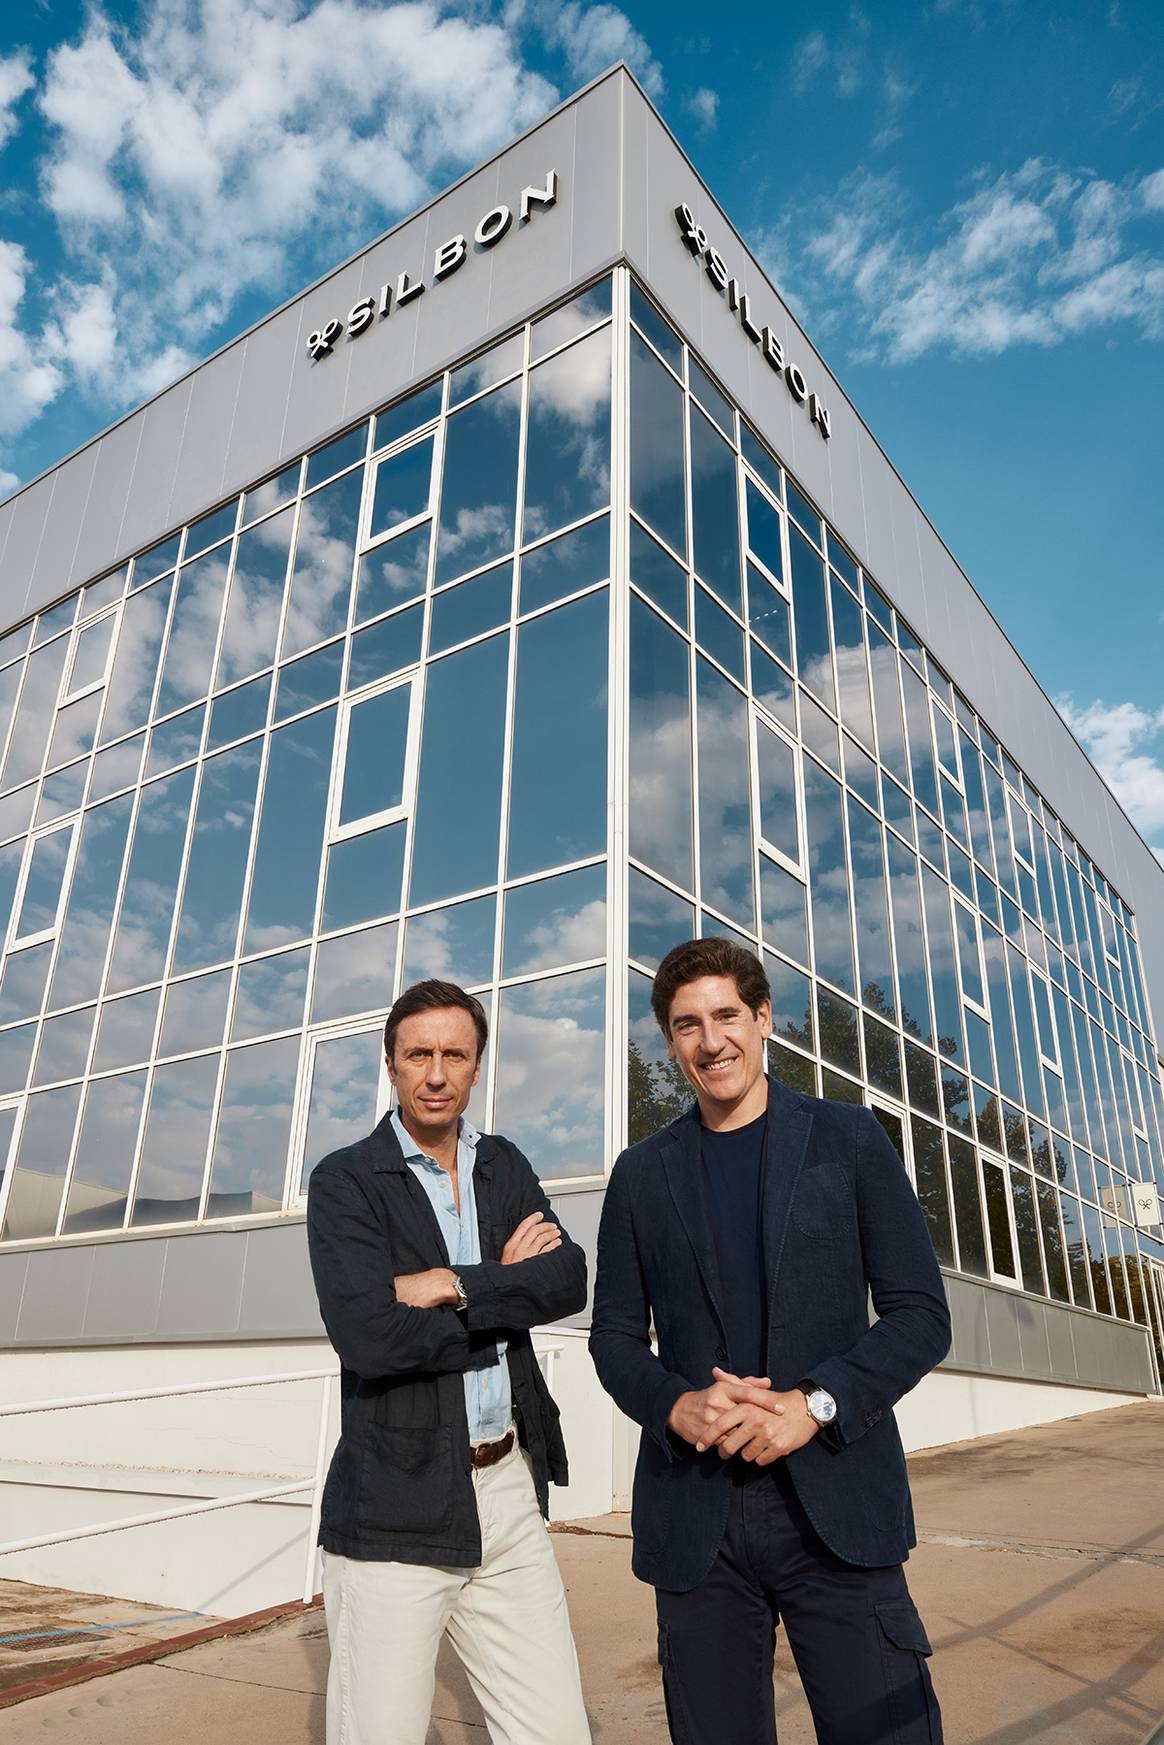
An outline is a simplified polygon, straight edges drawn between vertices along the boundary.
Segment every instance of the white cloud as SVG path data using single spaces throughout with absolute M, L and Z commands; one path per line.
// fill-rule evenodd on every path
M 1119 184 L 1036 159 L 981 183 L 969 196 L 955 203 L 937 220 L 938 241 L 924 242 L 910 225 L 898 179 L 861 170 L 845 179 L 831 204 L 832 217 L 825 228 L 806 232 L 803 214 L 788 213 L 779 227 L 758 241 L 765 259 L 778 268 L 794 299 L 823 330 L 843 326 L 853 352 L 903 363 L 940 347 L 965 355 L 997 355 L 1017 344 L 1053 345 L 1072 335 L 1126 322 L 1150 339 L 1164 333 L 1164 267 L 1154 215 L 1164 208 L 1164 171 Z
M 24 302 L 31 269 L 27 255 L 21 246 L 0 239 L 0 436 L 16 434 L 27 426 L 59 392 L 65 378 L 56 363 L 42 356 L 37 356 L 19 322 L 20 305 Z
M 717 92 L 707 87 L 700 87 L 686 96 L 684 100 L 684 106 L 695 118 L 702 128 L 708 131 L 714 131 L 718 122 L 719 97 Z
M 1080 708 L 1069 694 L 1055 699 L 1058 709 L 1146 840 L 1164 833 L 1164 708 L 1151 713 L 1132 703 L 1110 705 L 1098 700 Z
M 658 101 L 665 91 L 662 72 L 646 41 L 623 12 L 613 5 L 605 3 L 586 5 L 579 0 L 567 0 L 567 4 L 536 8 L 536 14 L 550 44 L 564 50 L 568 68 L 576 81 L 586 82 L 620 59 L 629 65 L 650 97 Z
M 8 470 L 0 469 L 0 498 L 5 497 L 16 489 L 21 482 L 19 475 Z
M 19 51 L 9 56 L 0 58 L 0 150 L 18 130 L 19 124 L 15 111 L 17 103 L 33 86 L 35 82 L 30 59 L 26 52 Z

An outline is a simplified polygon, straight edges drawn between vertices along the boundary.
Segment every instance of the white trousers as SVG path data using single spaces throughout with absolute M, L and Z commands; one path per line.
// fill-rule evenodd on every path
M 424 1745 L 430 1723 L 438 1647 L 446 1630 L 481 1705 L 492 1745 L 591 1745 L 562 1580 L 525 1456 L 516 1445 L 498 1464 L 472 1472 L 482 1536 L 482 1564 L 472 1568 L 430 1567 L 391 1561 L 362 1561 L 324 1553 L 324 1598 L 331 1655 L 326 1704 L 326 1745 Z

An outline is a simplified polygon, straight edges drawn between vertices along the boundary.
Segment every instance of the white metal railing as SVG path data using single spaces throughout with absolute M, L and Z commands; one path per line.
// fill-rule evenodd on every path
M 154 1388 L 0 1404 L 0 1418 L 237 1390 L 264 1386 L 315 1381 L 322 1382 L 315 1463 L 312 1475 L 304 1479 L 55 1532 L 0 1544 L 0 1557 L 141 1526 L 154 1525 L 231 1507 L 268 1502 L 311 1490 L 302 1600 L 309 1605 L 315 1594 L 316 1543 L 319 1527 L 321 1501 L 329 1451 L 328 1434 L 333 1383 L 340 1373 L 337 1367 L 319 1369 L 190 1383 Z M 557 1359 L 564 1347 L 550 1344 L 534 1352 L 552 1393 Z
M 152 1525 L 246 1504 L 262 1503 L 311 1490 L 311 1502 L 302 1597 L 304 1605 L 311 1603 L 315 1590 L 316 1541 L 327 1455 L 327 1435 L 333 1383 L 339 1372 L 335 1367 L 174 1385 L 165 1387 L 5 1404 L 0 1404 L 0 1418 L 89 1407 L 140 1402 L 146 1400 L 231 1391 L 262 1386 L 315 1381 L 322 1382 L 315 1467 L 309 1478 L 130 1516 L 0 1544 L 0 1556 L 38 1549 L 135 1527 Z

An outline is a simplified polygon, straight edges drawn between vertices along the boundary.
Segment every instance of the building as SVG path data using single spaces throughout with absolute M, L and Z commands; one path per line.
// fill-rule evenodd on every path
M 0 507 L 0 887 L 8 931 L 0 987 L 0 1397 L 9 1402 L 303 1371 L 327 1362 L 304 1250 L 303 1195 L 313 1161 L 368 1128 L 387 1103 L 378 1032 L 394 990 L 423 973 L 450 974 L 483 994 L 495 1031 L 473 1116 L 514 1136 L 535 1161 L 570 1229 L 593 1249 L 605 1172 L 623 1143 L 673 1114 L 682 1098 L 648 1013 L 648 974 L 668 944 L 701 928 L 762 948 L 777 1000 L 772 1067 L 795 1087 L 871 1104 L 908 1164 L 945 1269 L 956 1331 L 951 1359 L 900 1408 L 913 1447 L 1068 1414 L 1159 1390 L 1164 1299 L 1162 1096 L 1152 1007 L 1164 1004 L 1164 874 L 632 78 L 618 67 L 387 235 Z M 0 1531 L 4 1541 L 302 1475 L 316 1457 L 317 1383 L 9 1420 Z M 9 1573 L 222 1612 L 291 1596 L 306 1522 L 302 1496 L 8 1558 Z M 580 1326 L 546 1333 L 576 1472 L 557 1512 L 581 1517 L 626 1502 L 632 1437 L 596 1386 Z

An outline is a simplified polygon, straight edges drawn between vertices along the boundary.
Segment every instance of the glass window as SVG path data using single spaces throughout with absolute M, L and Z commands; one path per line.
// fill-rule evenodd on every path
M 198 1213 L 212 1118 L 219 1061 L 217 1053 L 158 1067 L 154 1073 L 131 1218 L 131 1227 L 194 1219 Z
M 512 609 L 513 565 L 511 560 L 437 594 L 432 601 L 429 643 L 429 654 L 435 654 L 509 622 Z
M 234 499 L 209 512 L 190 525 L 187 532 L 185 555 L 187 559 L 208 549 L 233 534 L 238 517 L 239 499 Z
M 88 766 L 81 762 L 44 778 L 36 816 L 36 824 L 38 828 L 79 808 L 84 790 Z
M 859 1022 L 856 1009 L 847 1001 L 818 984 L 817 997 L 821 1058 L 859 1077 L 861 1072 L 860 1055 Z
M 938 1048 L 940 1053 L 965 1066 L 965 1059 L 961 1023 L 961 1003 L 954 949 L 954 938 L 950 915 L 950 897 L 948 888 L 929 868 L 922 866 L 922 877 Z
M 328 868 L 322 922 L 325 931 L 369 921 L 398 912 L 401 902 L 406 823 L 401 821 L 336 842 L 328 852 Z
M 682 372 L 682 346 L 677 336 L 633 280 L 630 289 L 630 311 L 632 320 L 677 373 Z
M 93 686 L 103 684 L 106 674 L 112 637 L 116 621 L 116 614 L 110 614 L 79 631 L 75 641 L 73 655 L 66 692 L 70 696 L 75 696 Z
M 791 667 L 789 608 L 784 596 L 778 592 L 750 562 L 747 573 L 748 603 L 748 619 L 751 630 L 785 666 Z
M 73 834 L 71 825 L 44 834 L 34 840 L 31 847 L 19 913 L 12 935 L 12 942 L 41 935 L 56 927 L 68 857 Z
M 246 1040 L 270 1032 L 300 1027 L 303 1020 L 309 964 L 309 948 L 302 948 L 242 964 L 239 969 L 230 1035 L 232 1041 Z
M 968 1135 L 972 1135 L 969 1083 L 965 1074 L 959 1071 L 943 1059 L 939 1063 L 944 1115 L 948 1125 Z
M 172 965 L 175 973 L 200 968 L 235 956 L 261 757 L 261 743 L 252 741 L 206 761 L 202 774 Z
M 318 948 L 311 1008 L 311 1022 L 316 1023 L 373 1011 L 386 1013 L 391 1003 L 397 951 L 398 924 L 394 921 L 322 941 Z
M 890 835 L 887 839 L 889 855 L 889 887 L 893 910 L 893 921 L 903 1030 L 928 1044 L 933 1040 L 931 1024 L 925 948 L 917 880 L 917 861 L 912 852 Z
M 295 1094 L 299 1049 L 298 1038 L 290 1037 L 232 1050 L 228 1055 L 212 1163 L 206 1214 L 208 1218 L 281 1211 Z
M 37 617 L 33 639 L 33 647 L 44 643 L 64 629 L 71 627 L 75 619 L 78 605 L 78 595 L 74 594 L 42 613 Z
M 978 1167 L 973 1147 L 963 1139 L 951 1135 L 949 1140 L 951 1178 L 960 1267 L 961 1271 L 983 1278 L 990 1278 L 990 1268 L 987 1256 L 978 1179 Z
M 632 1145 L 675 1119 L 691 1105 L 692 1093 L 677 1064 L 669 1059 L 661 1032 L 650 1007 L 650 983 L 647 977 L 632 971 L 628 977 L 629 1029 L 627 1071 L 628 1112 L 628 1140 Z
M 1034 1185 L 1038 1204 L 1039 1224 L 1043 1241 L 1043 1248 L 1050 1294 L 1056 1300 L 1067 1302 L 1071 1300 L 1063 1238 L 1059 1220 L 1059 1196 L 1054 1186 L 1046 1181 L 1036 1181 Z
M 55 1233 L 63 1183 L 71 1151 L 81 1094 L 80 1084 L 30 1095 L 20 1137 L 3 1226 L 3 1240 L 19 1240 L 50 1236 Z
M 811 984 L 807 976 L 771 953 L 765 951 L 763 960 L 772 994 L 772 1035 L 811 1051 L 815 1050 Z
M 729 442 L 734 444 L 734 419 L 731 405 L 690 351 L 688 357 L 689 386 L 700 402 L 703 408 L 718 426 Z
M 185 840 L 195 775 L 192 767 L 145 787 L 141 794 L 109 975 L 108 990 L 115 993 L 160 978 L 165 964 L 180 865 Z
M 843 818 L 842 789 L 812 759 L 804 759 L 804 783 L 812 906 L 815 965 L 818 973 L 851 995 L 855 992 L 853 969 L 850 911 Z
M 796 760 L 793 746 L 757 720 L 756 732 L 761 834 L 766 845 L 799 867 L 801 861 L 796 784 Z
M 444 467 L 435 580 L 439 584 L 512 552 L 514 541 L 521 383 L 515 382 L 491 392 L 448 418 L 446 425 Z
M 782 496 L 781 468 L 742 418 L 740 424 L 741 451 L 744 459 L 759 478 L 767 485 L 773 496 L 779 500 Z
M 298 459 L 253 490 L 244 493 L 242 519 L 244 526 L 279 507 L 297 494 L 301 470 L 301 463 Z
M 800 688 L 798 700 L 801 726 L 801 738 L 806 749 L 812 751 L 835 774 L 840 775 L 840 764 L 838 730 L 835 722 L 810 696 L 807 692 Z
M 736 455 L 710 423 L 693 407 L 691 415 L 692 511 L 695 567 L 698 573 L 735 613 L 742 613 Z
M 287 509 L 245 531 L 238 540 L 228 598 L 216 682 L 221 687 L 260 670 L 274 662 L 294 521 L 294 510 Z
M 953 904 L 957 938 L 962 990 L 967 1000 L 984 1009 L 986 998 L 983 981 L 979 937 L 979 925 L 975 914 L 960 903 Z
M 688 647 L 658 616 L 637 599 L 630 600 L 630 852 L 686 889 L 692 889 L 692 791 Z
M 201 747 L 206 705 L 200 704 L 151 729 L 145 774 L 147 779 L 196 758 Z
M 213 700 L 206 748 L 209 752 L 260 731 L 266 723 L 272 678 L 267 674 L 223 694 Z
M 918 1196 L 939 1262 L 947 1266 L 954 1266 L 954 1257 L 941 1130 L 915 1115 L 911 1119 L 915 1179 Z
M 355 622 L 360 623 L 391 609 L 424 592 L 427 584 L 432 523 L 426 522 L 377 546 L 359 559 Z
M 632 866 L 629 872 L 629 955 L 653 970 L 673 946 L 694 936 L 694 911 L 691 905 Z
M 704 660 L 699 658 L 697 677 L 701 888 L 703 900 L 744 925 L 748 931 L 755 931 L 750 810 L 747 705 L 745 697 Z
M 448 405 L 452 408 L 507 379 L 521 369 L 524 361 L 525 341 L 524 332 L 519 332 L 494 345 L 471 360 L 458 366 L 450 372 Z
M 909 1104 L 938 1119 L 942 1112 L 937 1086 L 937 1067 L 933 1056 L 906 1038 L 904 1045 L 907 1090 Z
M 40 773 L 54 719 L 54 713 L 69 642 L 66 636 L 32 653 L 27 660 L 20 701 L 12 727 L 0 785 L 6 788 L 16 786 Z
M 1067 1193 L 1060 1196 L 1065 1239 L 1065 1253 L 1070 1276 L 1074 1300 L 1077 1305 L 1084 1308 L 1091 1307 L 1089 1284 L 1090 1271 L 1087 1256 L 1087 1249 L 1079 1202 Z
M 854 891 L 860 990 L 863 1003 L 891 1021 L 896 1016 L 882 830 L 878 821 L 850 797 L 847 802 Z
M 229 568 L 229 549 L 224 547 L 182 567 L 179 576 L 155 712 L 162 716 L 191 703 L 209 692 L 217 634 Z
M 0 1085 L 4 1095 L 23 1090 L 27 1083 L 36 1033 L 36 1023 L 30 1023 L 20 1027 L 0 1030 Z M 4 1115 L 0 1113 L 0 1123 Z M 6 1149 L 0 1155 L 6 1155 Z
M 122 1228 L 125 1216 L 127 1191 L 136 1150 L 145 1086 L 144 1071 L 93 1082 L 88 1088 L 62 1226 L 63 1235 Z
M 149 718 L 158 660 L 174 583 L 172 577 L 131 597 L 124 605 L 112 671 L 106 693 L 106 703 L 100 742 L 106 743 L 144 724 Z
M 796 716 L 796 700 L 793 682 L 785 670 L 752 640 L 750 644 L 751 690 L 753 697 L 774 719 L 779 721 L 794 737 L 797 731 Z
M 407 682 L 353 704 L 348 715 L 344 752 L 344 762 L 337 823 L 339 827 L 398 811 L 404 803 L 406 754 L 413 687 Z
M 900 1101 L 904 1098 L 901 1063 L 901 1045 L 897 1032 L 874 1019 L 866 1012 L 863 1017 L 867 1079 L 871 1085 Z
M 609 276 L 576 295 L 566 303 L 534 323 L 531 330 L 531 357 L 535 359 L 571 339 L 599 321 L 610 317 L 612 304 L 612 282 Z
M 161 575 L 176 564 L 181 541 L 181 531 L 169 536 L 138 556 L 134 561 L 132 586 L 136 587 Z
M 326 816 L 336 712 L 333 708 L 307 717 L 272 734 L 260 813 L 243 949 L 248 952 L 271 948 L 310 935 L 313 926 Z
M 413 392 L 378 415 L 375 422 L 374 446 L 377 450 L 394 442 L 437 417 L 441 410 L 443 383 L 439 380 Z
M 711 596 L 701 585 L 697 584 L 694 591 L 695 611 L 695 632 L 698 643 L 735 677 L 742 686 L 745 682 L 744 655 L 744 638 L 740 626 Z
M 0 840 L 25 835 L 30 824 L 37 793 L 36 784 L 31 784 L 0 799 Z M 0 917 L 5 927 L 9 916 L 15 881 L 14 872 L 11 887 L 5 881 L 3 898 L 4 914 Z M 18 869 L 23 844 L 18 842 L 15 847 L 15 865 Z
M 806 908 L 807 894 L 805 886 L 794 876 L 762 853 L 759 857 L 760 897 L 764 939 L 785 954 L 806 965 L 809 961 Z
M 319 1039 L 315 1044 L 312 1061 L 301 1192 L 306 1192 L 307 1177 L 316 1164 L 331 1153 L 365 1136 L 378 1120 L 378 1099 L 382 1078 L 382 1034 L 378 1028 L 353 1034 Z M 386 1009 L 391 995 L 386 995 L 384 1003 Z
M 858 604 L 844 587 L 833 579 L 831 583 L 832 616 L 835 644 L 840 714 L 845 727 L 866 745 L 872 746 L 874 741 L 868 670 L 863 633 L 863 615 Z
M 527 542 L 580 519 L 610 501 L 610 425 L 611 331 L 606 327 L 529 372 L 523 541 Z
M 523 625 L 519 630 L 508 839 L 508 873 L 511 878 L 602 852 L 605 848 L 607 805 L 607 642 L 609 602 L 605 589 Z
M 23 663 L 18 663 L 6 668 L 0 676 L 0 747 L 6 738 L 21 680 L 23 669 Z
M 789 510 L 804 530 L 818 545 L 823 547 L 823 538 L 820 517 L 800 491 L 791 477 L 786 476 L 786 493 Z
M 610 526 L 608 516 L 597 520 L 525 553 L 521 559 L 520 612 L 527 613 L 607 578 L 610 572 Z M 637 534 L 638 549 L 649 546 L 657 556 L 656 570 L 665 565 L 678 576 L 685 594 L 685 577 L 657 545 L 632 523 L 632 573 Z
M 86 1008 L 46 1019 L 42 1027 L 33 1080 L 34 1087 L 81 1076 L 85 1070 L 94 1023 L 95 1007 Z
M 366 451 L 368 427 L 366 422 L 334 439 L 307 458 L 306 486 L 310 488 L 337 473 L 363 457 Z
M 132 796 L 127 794 L 85 814 L 53 978 L 51 1004 L 64 1006 L 98 995 L 132 810 Z
M 337 698 L 340 690 L 344 651 L 343 641 L 337 641 L 281 668 L 278 673 L 274 712 L 274 720 L 276 724 L 308 709 Z
M 601 864 L 510 889 L 506 897 L 502 975 L 511 976 L 603 957 L 606 950 L 606 867 Z M 631 868 L 632 885 L 649 886 L 666 899 L 671 895 Z M 632 895 L 632 936 L 635 930 Z
M 833 713 L 836 709 L 836 696 L 833 675 L 824 562 L 795 527 L 790 527 L 789 534 L 798 670 L 800 678 Z
M 603 1068 L 605 1041 L 605 971 L 591 969 L 502 989 L 498 1011 L 495 1126 L 522 1149 L 541 1179 L 602 1174 L 604 1165 Z
M 497 879 L 501 781 L 509 637 L 498 636 L 438 661 L 428 668 L 414 830 L 410 901 L 415 906 L 494 883 Z
M 994 1273 L 1015 1281 L 1018 1275 L 1009 1215 L 1009 1200 L 1006 1175 L 1002 1167 L 983 1157 L 982 1162 L 988 1227 Z
M 687 574 L 633 518 L 630 524 L 630 578 L 683 629 L 688 628 Z M 523 560 L 523 589 L 524 585 L 524 565 L 529 560 Z
M 749 553 L 778 580 L 782 580 L 784 575 L 781 535 L 781 516 L 750 478 L 745 475 L 745 492 Z
M 632 508 L 684 559 L 687 551 L 684 477 L 683 393 L 678 384 L 633 331 L 630 337 L 631 367 L 630 448 L 630 499 Z
M 304 499 L 300 508 L 294 560 L 282 639 L 281 658 L 285 659 L 346 630 L 354 557 L 364 473 L 359 468 Z
M 102 1006 L 92 1067 L 93 1072 L 103 1072 L 114 1068 L 130 1066 L 147 1061 L 151 1054 L 161 990 L 155 988 L 107 1002 Z
M 434 437 L 429 436 L 376 463 L 368 538 L 374 539 L 400 525 L 428 513 L 431 507 Z
M 878 740 L 878 749 L 881 762 L 903 785 L 908 785 L 909 777 L 906 758 L 898 657 L 890 641 L 871 623 L 869 629 L 869 645 Z
M 167 992 L 158 1052 L 160 1056 L 190 1053 L 222 1043 L 230 990 L 231 970 L 223 969 L 210 975 L 197 977 L 172 984 Z
M 930 725 L 930 713 L 928 695 L 924 683 L 906 662 L 901 670 L 911 757 L 914 793 L 917 800 L 936 816 L 938 808 L 935 767 Z
M 491 981 L 493 970 L 496 896 L 489 895 L 409 917 L 405 935 L 403 985 L 407 987 L 418 981 L 435 978 L 470 987 Z

